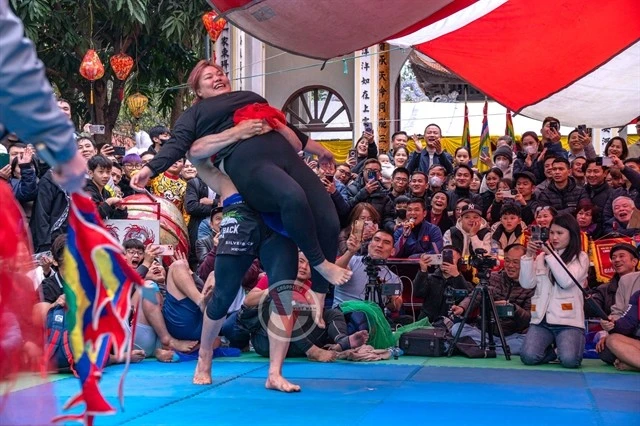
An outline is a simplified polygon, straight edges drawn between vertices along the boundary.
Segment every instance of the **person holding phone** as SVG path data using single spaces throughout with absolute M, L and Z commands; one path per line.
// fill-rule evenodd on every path
M 570 150 L 568 154 L 568 160 L 572 162 L 579 157 L 583 157 L 587 159 L 595 159 L 597 155 L 591 142 L 591 137 L 586 133 L 586 129 L 580 129 L 576 128 L 569 133 L 567 137 Z
M 546 151 L 546 154 L 553 155 L 568 159 L 568 152 L 563 148 L 561 144 L 560 121 L 554 117 L 546 117 L 543 121 L 543 125 L 541 131 L 543 147 Z
M 364 162 L 364 167 L 361 174 L 358 179 L 350 183 L 347 187 L 349 194 L 348 204 L 353 207 L 359 203 L 364 202 L 373 205 L 381 218 L 381 224 L 387 223 L 393 220 L 394 214 L 394 210 L 393 201 L 385 189 L 380 182 L 382 166 L 377 159 L 369 159 Z
M 585 342 L 584 329 L 584 298 L 582 292 L 559 262 L 564 264 L 573 277 L 582 285 L 586 283 L 590 262 L 587 254 L 581 250 L 580 231 L 578 223 L 572 215 L 564 213 L 557 216 L 550 227 L 548 244 L 532 239 L 528 243 L 526 255 L 522 258 L 519 279 L 520 285 L 526 289 L 536 289 L 531 301 L 531 324 L 524 340 L 521 353 L 521 360 L 526 366 L 547 363 L 559 358 L 561 365 L 566 368 L 578 368 L 582 360 Z M 554 250 L 558 259 L 550 253 Z

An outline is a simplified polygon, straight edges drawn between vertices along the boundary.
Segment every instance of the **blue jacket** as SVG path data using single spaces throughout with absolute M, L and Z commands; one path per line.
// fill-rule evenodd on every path
M 617 333 L 632 337 L 638 337 L 640 330 L 639 307 L 640 291 L 637 291 L 631 296 L 628 307 L 623 316 L 616 320 L 612 333 Z
M 32 167 L 21 167 L 21 179 L 11 178 L 10 182 L 14 195 L 19 202 L 27 202 L 34 201 L 36 198 L 38 190 L 38 182 L 35 169 Z
M 440 253 L 443 245 L 443 240 L 440 228 L 424 220 L 423 220 L 420 225 L 412 230 L 408 237 L 404 238 L 403 235 L 404 230 L 402 227 L 396 230 L 394 234 L 395 246 L 395 257 L 401 258 L 416 257 L 423 253 L 433 254 Z
M 426 174 L 428 173 L 429 169 L 432 165 L 442 165 L 445 169 L 447 174 L 451 174 L 453 171 L 453 166 L 451 162 L 450 155 L 444 151 L 440 154 L 434 154 L 433 159 L 433 163 L 431 163 L 429 155 L 426 149 L 423 149 L 419 155 L 413 155 L 409 160 L 407 164 L 408 170 L 412 173 L 415 171 L 420 171 Z

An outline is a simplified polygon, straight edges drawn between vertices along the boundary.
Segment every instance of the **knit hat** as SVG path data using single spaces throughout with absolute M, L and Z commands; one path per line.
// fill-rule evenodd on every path
M 633 245 L 626 243 L 618 243 L 613 246 L 610 250 L 610 257 L 612 257 L 616 251 L 624 250 L 625 251 L 629 252 L 634 258 L 639 259 L 640 259 L 640 255 L 638 254 L 637 250 Z
M 512 163 L 513 159 L 513 152 L 511 148 L 507 145 L 503 145 L 496 149 L 496 150 L 493 155 L 493 160 L 495 163 L 497 155 L 498 156 L 502 156 L 506 157 L 509 161 L 509 163 Z

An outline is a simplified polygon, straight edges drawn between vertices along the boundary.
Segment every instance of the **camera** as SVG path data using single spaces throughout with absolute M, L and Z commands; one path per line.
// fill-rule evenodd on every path
M 487 251 L 483 249 L 476 249 L 471 255 L 469 259 L 469 265 L 479 270 L 489 270 L 493 268 L 497 265 L 497 260 L 493 257 L 489 255 L 486 255 Z
M 447 287 L 444 292 L 445 300 L 446 305 L 449 307 L 455 304 L 466 297 L 468 295 L 468 291 L 464 289 L 456 289 L 451 287 Z
M 398 296 L 402 294 L 401 283 L 382 283 L 378 276 L 380 270 L 379 266 L 386 266 L 387 264 L 386 259 L 375 259 L 365 255 L 362 260 L 363 264 L 366 265 L 365 271 L 368 277 L 368 281 L 367 286 L 377 288 L 379 291 L 381 296 Z
M 499 317 L 502 318 L 513 318 L 515 315 L 515 306 L 512 304 L 508 303 L 504 305 L 496 305 L 496 311 Z
M 549 236 L 549 228 L 535 225 L 534 224 L 531 228 L 531 240 L 534 241 L 540 241 L 544 243 L 548 240 Z

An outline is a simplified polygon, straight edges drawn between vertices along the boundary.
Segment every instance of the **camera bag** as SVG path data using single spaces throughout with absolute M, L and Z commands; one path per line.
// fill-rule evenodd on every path
M 403 350 L 405 355 L 440 357 L 446 355 L 445 344 L 447 334 L 447 330 L 442 328 L 421 328 L 402 334 L 399 341 L 399 347 Z

